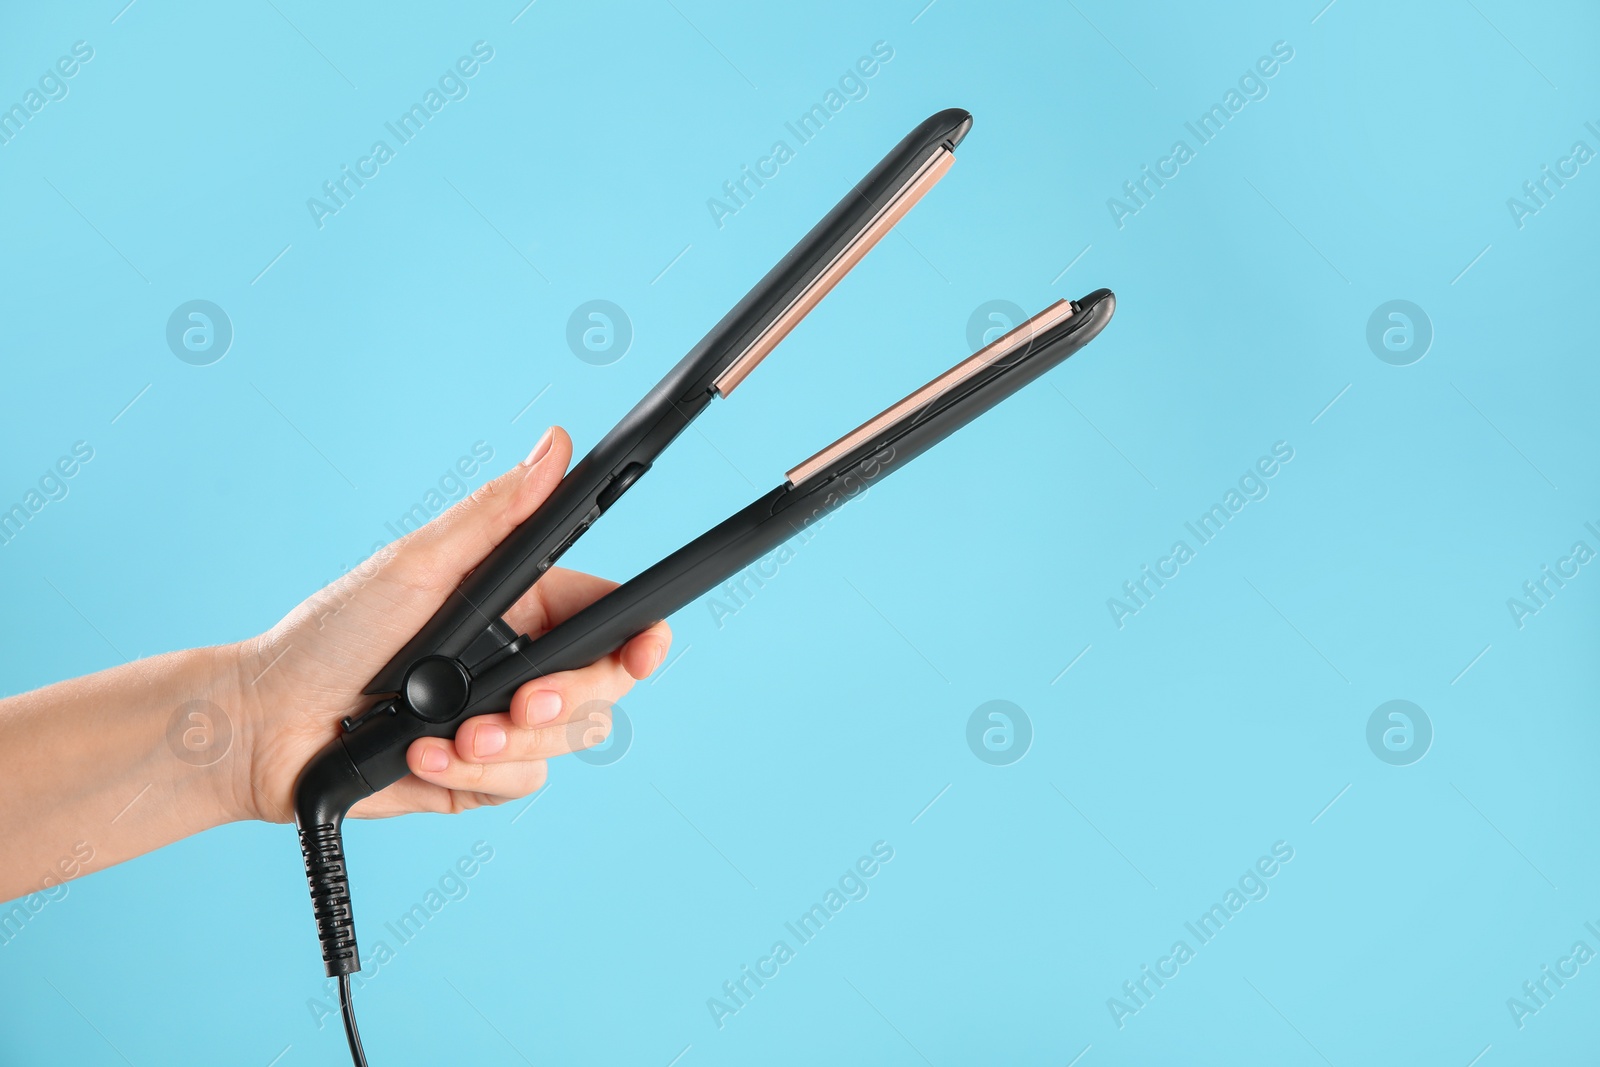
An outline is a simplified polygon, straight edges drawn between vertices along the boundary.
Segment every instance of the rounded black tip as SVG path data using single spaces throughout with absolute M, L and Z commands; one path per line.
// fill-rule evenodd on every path
M 1115 294 L 1110 289 L 1102 288 L 1094 291 L 1080 299 L 1077 303 L 1082 312 L 1099 311 L 1104 304 L 1103 313 L 1107 320 L 1114 313 L 1116 301 Z
M 966 110 L 959 108 L 949 108 L 937 113 L 928 121 L 935 122 L 946 128 L 945 145 L 952 150 L 963 140 L 973 125 L 973 116 Z

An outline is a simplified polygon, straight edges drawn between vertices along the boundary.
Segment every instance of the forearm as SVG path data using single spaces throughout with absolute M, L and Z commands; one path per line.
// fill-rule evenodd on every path
M 0 753 L 6 754 L 4 780 L 0 782 L 0 899 L 11 899 L 151 851 L 173 841 L 240 817 L 246 807 L 238 793 L 236 767 L 249 746 L 238 702 L 231 647 L 173 652 L 0 701 Z

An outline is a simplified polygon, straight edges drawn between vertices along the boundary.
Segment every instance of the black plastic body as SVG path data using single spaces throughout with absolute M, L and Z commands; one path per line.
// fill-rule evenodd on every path
M 988 366 L 894 422 L 798 485 L 786 482 L 537 639 L 518 636 L 500 657 L 472 675 L 464 693 L 442 671 L 412 672 L 424 684 L 381 702 L 350 724 L 306 765 L 295 785 L 295 814 L 318 926 L 326 973 L 332 977 L 360 970 L 340 828 L 345 813 L 356 802 L 406 775 L 405 754 L 411 742 L 423 736 L 452 737 L 466 717 L 504 709 L 517 688 L 536 677 L 586 666 L 619 647 L 631 637 L 693 601 L 1068 358 L 1099 334 L 1114 313 L 1115 296 L 1102 288 L 1074 304 L 1072 318 L 1038 337 L 1025 349 Z M 436 703 L 445 699 L 456 709 L 448 718 Z M 411 704 L 423 705 L 426 715 L 419 715 Z
M 703 338 L 570 472 L 543 505 L 480 563 L 439 610 L 369 683 L 364 692 L 374 695 L 397 693 L 412 662 L 430 655 L 453 657 L 472 669 L 500 654 L 516 635 L 498 620 L 608 506 L 636 481 L 713 398 L 712 385 L 869 224 L 918 169 L 941 148 L 953 150 L 971 128 L 972 116 L 962 109 L 947 109 L 928 118 L 907 135 L 770 271 Z
M 781 485 L 687 545 L 657 563 L 476 678 L 462 718 L 505 708 L 516 688 L 535 677 L 588 665 L 720 584 L 1034 380 L 1092 341 L 1109 321 L 1116 305 L 1113 293 L 1102 288 L 1076 303 L 1074 317 L 1035 340 L 1026 352 L 990 366 L 840 458 L 831 468 L 797 485 Z
M 513 631 L 501 617 L 602 514 L 647 471 L 659 455 L 715 397 L 717 380 L 835 263 L 939 152 L 956 148 L 971 127 L 972 117 L 962 109 L 947 109 L 928 118 L 906 136 L 573 468 L 541 506 L 478 564 L 434 615 L 367 685 L 366 694 L 385 697 L 355 719 L 304 767 L 293 790 L 295 815 L 327 975 L 344 977 L 360 969 L 341 831 L 343 816 L 355 802 L 406 775 L 405 750 L 419 736 L 451 736 L 482 687 L 478 679 L 500 665 L 496 678 L 527 672 L 528 638 Z M 355 1048 L 353 1020 L 346 1011 L 346 1022 Z
M 713 588 L 1066 359 L 1098 335 L 1113 314 L 1115 299 L 1109 290 L 1098 290 L 1077 303 L 1072 318 L 1035 339 L 1026 350 L 989 366 L 878 433 L 800 485 L 783 484 L 537 639 L 519 638 L 505 655 L 475 675 L 459 713 L 445 721 L 426 721 L 406 709 L 405 701 L 393 698 L 362 717 L 308 765 L 305 775 L 315 775 L 316 790 L 297 788 L 297 815 L 301 792 L 333 793 L 313 809 L 308 795 L 306 817 L 321 820 L 406 775 L 405 752 L 411 741 L 424 736 L 451 737 L 467 717 L 505 709 L 517 687 L 539 676 L 583 667 L 616 649 L 630 638 Z

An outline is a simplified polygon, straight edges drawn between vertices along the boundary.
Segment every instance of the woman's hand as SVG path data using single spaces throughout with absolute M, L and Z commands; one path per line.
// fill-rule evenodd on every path
M 549 495 L 564 474 L 572 448 L 565 433 L 553 427 L 521 464 L 300 604 L 266 634 L 236 644 L 168 653 L 0 700 L 0 750 L 8 757 L 0 785 L 0 900 L 39 891 L 225 822 L 248 819 L 290 821 L 292 784 L 308 760 L 338 733 L 340 721 L 372 704 L 361 690 L 449 596 L 462 578 Z M 588 668 L 539 678 L 517 690 L 507 712 L 470 718 L 451 739 L 420 738 L 406 752 L 411 775 L 357 804 L 351 814 L 375 818 L 418 811 L 455 812 L 526 795 L 543 786 L 548 758 L 601 742 L 609 731 L 611 705 L 663 661 L 671 638 L 660 623 Z M 518 632 L 541 634 L 614 588 L 614 582 L 554 568 L 504 616 Z
M 238 761 L 236 793 L 242 817 L 289 822 L 292 785 L 302 766 L 334 736 L 339 720 L 372 704 L 361 689 L 433 614 L 471 568 L 538 507 L 562 479 L 571 455 L 571 442 L 562 430 L 550 429 L 522 464 L 485 485 L 427 525 L 396 542 L 301 604 L 269 632 L 235 647 L 247 759 Z M 426 738 L 413 742 L 406 755 L 411 775 L 355 805 L 352 816 L 383 817 L 411 812 L 455 812 L 525 796 L 545 784 L 547 759 L 602 742 L 610 730 L 610 706 L 664 660 L 671 638 L 664 622 L 632 639 L 619 651 L 584 669 L 540 678 L 518 689 L 507 712 L 467 719 L 452 739 Z M 615 582 L 554 567 L 504 616 L 512 629 L 538 636 L 613 589 Z

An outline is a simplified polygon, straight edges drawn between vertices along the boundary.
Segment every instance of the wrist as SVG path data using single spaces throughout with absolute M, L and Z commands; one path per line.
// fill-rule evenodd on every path
M 246 668 L 242 644 L 228 644 L 193 650 L 195 670 L 201 675 L 189 689 L 203 694 L 188 713 L 174 712 L 174 726 L 169 729 L 168 742 L 180 759 L 197 767 L 203 776 L 216 824 L 263 819 L 253 783 L 254 752 L 260 735 L 259 701 Z
M 284 676 L 294 665 L 278 666 L 290 651 L 277 647 L 268 635 L 206 650 L 215 657 L 212 668 L 227 696 L 218 700 L 229 709 L 234 735 L 234 750 L 226 759 L 227 774 L 216 783 L 219 803 L 227 813 L 225 821 L 259 821 L 279 824 L 293 822 L 292 795 L 294 782 L 310 753 L 324 743 L 306 730 L 301 712 L 309 698 L 299 683 Z

